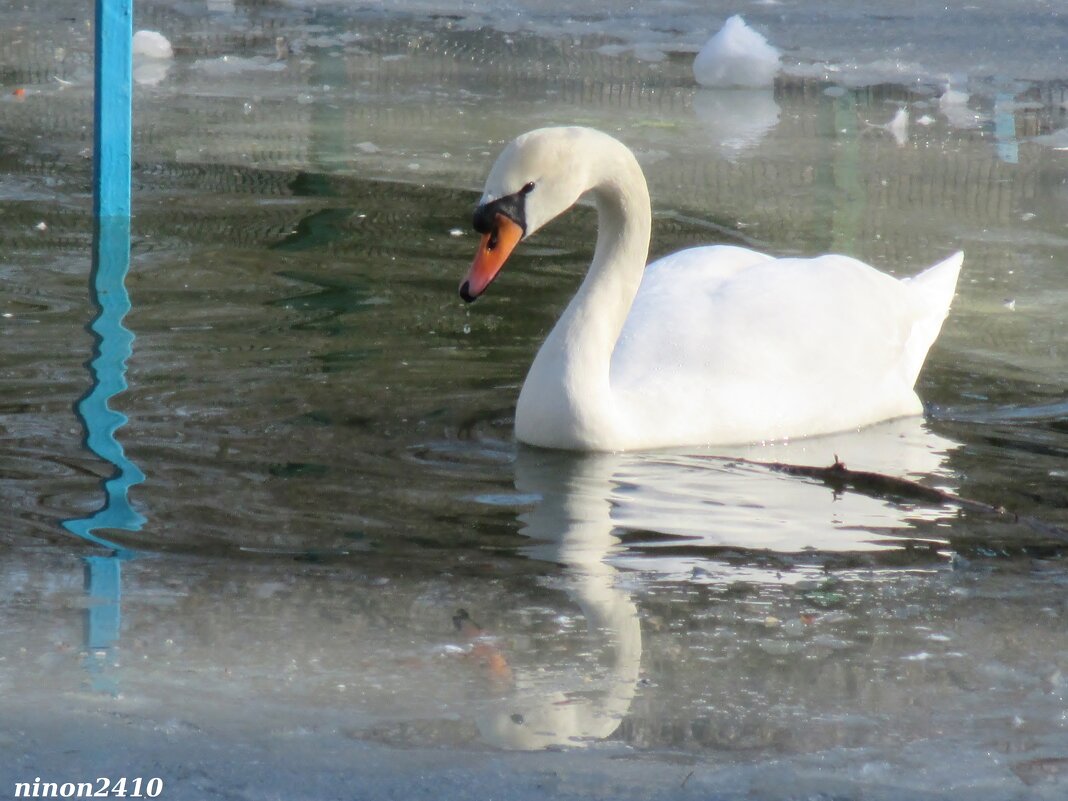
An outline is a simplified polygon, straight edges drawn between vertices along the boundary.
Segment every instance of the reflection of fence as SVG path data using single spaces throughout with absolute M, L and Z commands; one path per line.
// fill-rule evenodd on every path
M 950 238 L 1008 222 L 1037 196 L 1056 193 L 1065 170 L 1047 150 L 1024 141 L 1064 123 L 1064 84 L 1045 82 L 997 108 L 993 97 L 971 101 L 972 127 L 956 125 L 939 111 L 937 98 L 887 84 L 851 90 L 846 134 L 833 120 L 844 120 L 841 99 L 824 95 L 825 83 L 799 79 L 781 79 L 773 97 L 781 114 L 762 142 L 735 159 L 722 156 L 713 130 L 700 118 L 700 96 L 689 75 L 689 59 L 673 56 L 655 66 L 601 49 L 611 41 L 593 36 L 551 38 L 462 28 L 424 19 L 350 18 L 256 2 L 237 3 L 238 25 L 218 27 L 154 4 L 146 6 L 139 23 L 171 34 L 178 58 L 167 81 L 138 93 L 137 151 L 153 173 L 141 173 L 146 184 L 159 184 L 185 169 L 191 181 L 237 193 L 260 193 L 265 187 L 241 182 L 256 170 L 311 169 L 475 189 L 500 142 L 527 127 L 574 121 L 615 130 L 645 155 L 655 206 L 728 224 L 744 223 L 747 233 L 779 250 L 832 247 L 851 238 L 863 256 L 884 264 L 906 264 Z M 59 139 L 83 126 L 87 107 L 76 86 L 41 103 L 7 103 L 4 127 L 27 143 L 42 129 L 42 112 Z M 284 68 L 217 78 L 194 63 L 229 55 L 274 59 L 275 39 L 319 18 L 329 22 L 329 36 L 305 36 L 304 49 L 287 60 Z M 77 43 L 51 30 L 31 55 L 43 64 L 57 47 L 65 53 L 54 74 L 76 81 L 80 62 Z M 884 124 L 902 101 L 912 107 L 914 140 L 902 147 L 869 123 Z M 848 197 L 841 191 L 842 143 L 852 137 L 861 151 L 850 176 Z M 0 35 L 0 70 L 19 60 Z M 848 204 L 852 237 L 832 233 Z M 49 70 L 39 64 L 23 75 L 47 76 Z M 928 128 L 915 124 L 926 112 L 935 122 Z M 240 165 L 232 172 L 212 165 Z M 29 152 L 20 169 L 37 157 Z M 51 169 L 40 159 L 34 169 Z

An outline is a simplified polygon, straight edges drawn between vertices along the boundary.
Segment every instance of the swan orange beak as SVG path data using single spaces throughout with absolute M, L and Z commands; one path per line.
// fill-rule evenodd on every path
M 523 236 L 524 230 L 520 225 L 504 214 L 498 213 L 494 219 L 494 224 L 490 232 L 483 235 L 473 262 L 467 276 L 459 288 L 459 295 L 467 302 L 471 302 L 480 296 L 496 277 L 504 263 Z

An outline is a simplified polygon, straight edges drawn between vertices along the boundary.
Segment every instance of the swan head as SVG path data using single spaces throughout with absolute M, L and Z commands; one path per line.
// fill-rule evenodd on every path
M 568 128 L 542 128 L 519 136 L 504 149 L 492 168 L 473 218 L 473 226 L 482 236 L 475 259 L 459 290 L 461 297 L 469 303 L 480 296 L 494 279 L 518 243 L 574 204 L 589 187 L 589 165 L 592 140 L 598 138 L 614 142 L 611 138 L 592 129 L 572 127 Z

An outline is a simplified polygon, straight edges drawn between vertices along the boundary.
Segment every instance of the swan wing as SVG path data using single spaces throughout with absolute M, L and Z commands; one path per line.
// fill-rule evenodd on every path
M 628 447 L 651 447 L 668 444 L 745 442 L 828 433 L 922 410 L 912 384 L 949 305 L 937 309 L 926 293 L 848 256 L 828 255 L 810 259 L 774 258 L 738 247 L 694 248 L 659 260 L 648 267 L 611 359 L 611 383 L 623 419 L 631 421 Z

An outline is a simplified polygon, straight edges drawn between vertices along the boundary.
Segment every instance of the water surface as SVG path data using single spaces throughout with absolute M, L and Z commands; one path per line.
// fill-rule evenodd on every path
M 861 48 L 824 54 L 849 67 L 850 81 L 810 70 L 819 39 L 785 41 L 795 66 L 766 92 L 698 91 L 687 72 L 698 33 L 679 33 L 680 43 L 627 38 L 612 7 L 606 25 L 553 11 L 483 28 L 466 8 L 388 12 L 351 5 L 153 4 L 137 12 L 173 39 L 178 57 L 138 83 L 134 220 L 126 316 L 113 321 L 134 336 L 130 358 L 99 369 L 126 382 L 108 400 L 125 463 L 102 459 L 84 411 L 102 341 L 99 320 L 108 298 L 89 291 L 94 236 L 89 211 L 87 31 L 81 4 L 64 4 L 63 19 L 21 14 L 41 35 L 2 34 L 0 79 L 28 95 L 0 100 L 0 308 L 3 336 L 0 490 L 10 514 L 1 534 L 0 686 L 7 708 L 0 775 L 13 781 L 79 766 L 149 764 L 155 741 L 174 743 L 203 774 L 164 769 L 176 798 L 218 792 L 250 778 L 223 772 L 201 746 L 245 749 L 284 772 L 360 763 L 373 745 L 399 766 L 396 749 L 441 749 L 470 767 L 502 750 L 564 749 L 555 762 L 509 762 L 506 775 L 558 770 L 576 797 L 592 794 L 574 777 L 607 765 L 652 765 L 626 791 L 669 775 L 673 792 L 778 797 L 782 790 L 861 797 L 1054 798 L 1064 792 L 1066 675 L 1064 530 L 1068 523 L 1065 159 L 1057 146 L 1066 71 L 1036 74 L 1004 52 L 991 53 L 991 74 L 966 74 L 967 102 L 940 105 L 940 71 L 961 70 L 950 48 L 901 80 L 855 78 L 873 65 Z M 963 247 L 966 267 L 952 313 L 919 381 L 926 416 L 805 442 L 583 457 L 518 447 L 511 432 L 515 399 L 528 363 L 588 265 L 596 228 L 592 210 L 581 207 L 524 245 L 484 299 L 466 308 L 455 295 L 476 243 L 467 226 L 482 178 L 505 140 L 533 126 L 582 123 L 612 131 L 634 148 L 648 174 L 654 203 L 653 255 L 708 241 L 741 243 L 788 255 L 843 251 L 905 276 Z M 905 495 L 843 490 L 739 460 L 829 466 L 837 456 L 850 467 L 913 480 L 1011 513 L 982 512 Z M 113 545 L 105 549 L 74 536 L 105 507 L 129 514 L 89 533 Z M 904 142 L 882 128 L 903 105 L 913 121 Z M 842 35 L 873 20 L 840 15 Z M 276 37 L 289 39 L 292 55 L 276 59 Z M 128 494 L 106 492 L 123 475 Z M 754 16 L 774 35 L 774 16 Z

